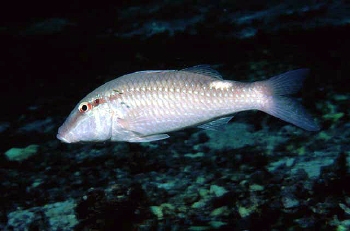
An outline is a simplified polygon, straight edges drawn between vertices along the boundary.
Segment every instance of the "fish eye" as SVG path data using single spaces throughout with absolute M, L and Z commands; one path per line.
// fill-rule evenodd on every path
M 83 113 L 86 112 L 92 108 L 92 105 L 90 103 L 86 102 L 82 102 L 79 106 L 79 111 Z

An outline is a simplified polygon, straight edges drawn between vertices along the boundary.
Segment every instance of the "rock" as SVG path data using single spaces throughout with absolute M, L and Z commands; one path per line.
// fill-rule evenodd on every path
M 12 148 L 5 152 L 6 157 L 11 161 L 22 161 L 36 154 L 38 150 L 39 145 L 33 144 L 31 145 L 30 145 L 25 148 Z
M 155 215 L 158 219 L 159 220 L 163 219 L 163 212 L 161 207 L 159 206 L 150 206 L 150 209 L 153 215 Z
M 10 230 L 30 230 L 35 227 L 39 230 L 46 230 L 59 231 L 72 230 L 78 221 L 74 213 L 74 209 L 76 205 L 74 201 L 70 200 L 69 201 L 59 202 L 51 204 L 48 204 L 42 207 L 35 207 L 28 209 L 24 210 L 20 210 L 14 211 L 8 214 L 8 219 L 7 228 Z
M 225 188 L 220 186 L 214 185 L 213 184 L 210 188 L 210 193 L 214 194 L 216 197 L 220 197 L 224 195 L 224 194 L 228 192 Z

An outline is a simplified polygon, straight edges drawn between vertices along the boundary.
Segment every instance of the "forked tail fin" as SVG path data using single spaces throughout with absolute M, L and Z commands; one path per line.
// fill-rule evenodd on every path
M 267 80 L 259 82 L 258 83 L 263 85 L 263 94 L 267 97 L 265 102 L 260 110 L 261 110 L 271 115 L 309 131 L 316 131 L 320 129 L 318 125 L 314 121 L 314 120 L 305 110 L 301 104 L 292 98 L 288 97 L 288 95 L 295 93 L 301 89 L 304 80 L 309 71 L 308 69 L 299 69 L 297 70 L 293 70 L 271 78 Z

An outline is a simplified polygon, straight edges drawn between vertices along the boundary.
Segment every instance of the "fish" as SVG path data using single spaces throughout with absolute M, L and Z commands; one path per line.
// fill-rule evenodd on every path
M 259 110 L 290 123 L 307 131 L 319 131 L 319 127 L 299 102 L 289 96 L 300 90 L 303 82 L 310 69 L 300 69 L 289 71 L 265 80 L 250 82 L 242 82 L 223 79 L 219 72 L 213 69 L 208 65 L 198 65 L 180 70 L 155 70 L 141 71 L 127 74 L 106 83 L 97 88 L 81 100 L 75 107 L 58 131 L 57 138 L 65 143 L 88 142 L 120 141 L 129 142 L 150 142 L 169 138 L 168 133 L 190 127 L 197 127 L 214 130 L 219 130 L 228 123 L 237 112 L 251 110 Z

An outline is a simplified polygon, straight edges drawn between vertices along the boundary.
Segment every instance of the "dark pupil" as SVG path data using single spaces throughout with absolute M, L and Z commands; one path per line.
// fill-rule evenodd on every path
M 81 109 L 82 111 L 86 111 L 88 109 L 87 106 L 88 105 L 82 105 Z

